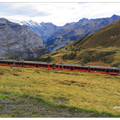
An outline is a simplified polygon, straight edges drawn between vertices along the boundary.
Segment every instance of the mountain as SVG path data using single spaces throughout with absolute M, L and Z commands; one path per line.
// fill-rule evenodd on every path
M 93 33 L 97 32 L 99 30 L 105 26 L 109 25 L 110 24 L 119 20 L 120 18 L 120 16 L 114 15 L 113 16 L 109 18 L 110 17 L 106 18 L 90 19 L 90 20 L 86 18 L 84 18 L 80 20 L 77 22 L 72 23 L 64 25 L 61 29 L 56 32 L 55 32 L 50 36 L 45 44 L 45 47 L 51 52 L 55 51 L 56 49 L 60 49 L 59 48 L 71 43 L 76 40 L 82 38 L 87 35 Z
M 10 57 L 14 56 L 24 58 L 34 58 L 41 55 L 45 54 L 47 51 L 43 46 L 42 38 L 41 37 L 37 35 L 33 32 L 26 26 L 25 25 L 21 25 L 17 23 L 10 22 L 10 21 L 4 18 L 0 18 L 0 56 L 5 56 Z
M 51 23 L 43 23 L 45 22 L 38 23 L 34 21 L 30 20 L 29 22 L 23 21 L 21 22 L 22 24 L 27 26 L 35 33 L 39 36 L 41 36 L 42 40 L 43 38 L 43 43 L 45 43 L 50 36 L 55 32 L 61 29 L 61 27 L 59 27 Z
M 102 66 L 114 66 L 118 67 L 120 62 L 120 20 L 119 20 L 115 22 L 102 28 L 96 32 L 88 35 L 74 42 L 63 47 L 56 51 L 42 56 L 37 58 L 37 60 L 48 60 L 49 57 L 50 62 L 58 63 L 62 62 L 61 61 L 62 58 L 64 63 L 79 64 L 95 65 Z M 98 24 L 102 24 L 101 22 Z

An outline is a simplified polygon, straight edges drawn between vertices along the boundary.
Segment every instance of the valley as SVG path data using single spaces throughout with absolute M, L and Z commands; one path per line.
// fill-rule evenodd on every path
M 61 63 L 62 58 L 64 62 L 64 63 L 73 64 L 84 64 L 88 65 L 105 66 L 113 66 L 118 67 L 120 62 L 120 38 L 119 40 L 120 34 L 120 20 L 117 20 L 119 21 L 113 23 L 109 25 L 104 27 L 95 33 L 91 34 L 88 35 L 80 39 L 76 40 L 76 41 L 61 48 L 52 53 L 47 54 L 40 57 L 37 57 L 36 60 L 40 60 L 49 57 L 51 57 L 51 62 L 57 63 Z M 112 37 L 115 36 L 117 37 Z

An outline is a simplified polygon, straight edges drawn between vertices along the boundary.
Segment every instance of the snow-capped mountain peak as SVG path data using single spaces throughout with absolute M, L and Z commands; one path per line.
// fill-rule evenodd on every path
M 43 23 L 45 22 L 38 23 L 32 20 L 27 21 L 29 22 L 25 21 L 22 21 L 21 23 L 29 27 L 33 32 L 42 37 L 43 41 L 44 44 L 47 40 L 52 34 L 53 33 L 60 29 L 60 27 L 58 27 L 55 25 L 51 23 Z

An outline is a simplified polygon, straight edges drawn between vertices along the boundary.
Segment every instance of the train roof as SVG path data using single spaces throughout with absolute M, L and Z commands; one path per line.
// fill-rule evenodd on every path
M 27 61 L 17 60 L 13 60 L 7 59 L 9 60 L 0 60 L 1 61 L 6 61 L 13 62 L 17 62 L 30 63 L 43 64 L 51 64 L 52 66 L 53 63 L 44 62 L 34 61 Z
M 87 67 L 96 68 L 101 68 L 105 69 L 103 68 L 112 69 L 110 68 L 115 69 L 120 69 L 118 67 L 114 67 L 102 66 L 93 66 L 85 65 L 73 64 L 67 64 L 57 63 L 56 65 L 71 66 L 80 67 L 84 67 L 89 68 Z
M 34 61 L 23 61 L 23 63 L 31 63 L 44 64 L 51 64 L 52 66 L 53 63 L 44 62 Z

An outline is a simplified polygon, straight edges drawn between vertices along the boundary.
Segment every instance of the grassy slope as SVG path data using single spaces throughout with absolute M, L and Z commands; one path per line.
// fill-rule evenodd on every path
M 48 102 L 54 103 L 57 100 L 62 99 L 67 100 L 63 103 L 57 103 L 57 104 L 66 106 L 73 107 L 81 108 L 87 110 L 94 110 L 99 112 L 103 112 L 111 113 L 116 115 L 120 115 L 120 109 L 112 109 L 116 106 L 120 106 L 120 90 L 119 86 L 120 80 L 120 76 L 111 76 L 100 74 L 73 72 L 65 71 L 61 71 L 44 69 L 28 68 L 10 67 L 0 66 L 0 92 L 4 92 L 20 94 L 23 95 L 23 94 L 34 97 L 35 98 L 40 98 Z
M 120 61 L 120 51 L 117 49 L 120 49 L 120 20 L 107 26 L 103 28 L 97 32 L 93 34 L 91 34 L 68 45 L 63 47 L 63 48 L 52 53 L 48 54 L 47 54 L 43 56 L 36 60 L 40 60 L 42 58 L 47 58 L 49 55 L 52 59 L 51 62 L 58 63 L 56 62 L 61 62 L 61 58 L 66 54 L 67 54 L 64 58 L 64 63 L 69 63 L 86 64 L 93 65 L 110 66 L 118 66 L 118 65 Z M 70 58 L 72 52 L 74 54 L 76 55 L 71 58 L 71 56 Z

